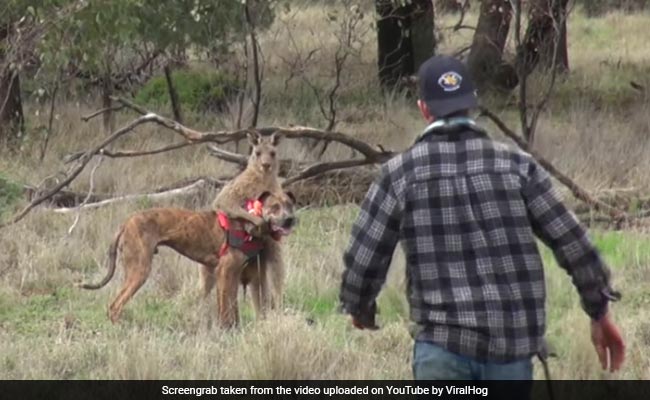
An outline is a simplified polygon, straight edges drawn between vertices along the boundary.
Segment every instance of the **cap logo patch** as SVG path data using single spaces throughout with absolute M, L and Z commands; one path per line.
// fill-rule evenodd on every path
M 438 80 L 438 84 L 442 87 L 444 91 L 449 92 L 457 90 L 460 86 L 462 80 L 462 76 L 452 70 L 441 75 Z

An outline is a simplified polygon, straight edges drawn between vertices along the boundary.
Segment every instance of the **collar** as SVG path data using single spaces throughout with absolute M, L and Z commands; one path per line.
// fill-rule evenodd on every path
M 416 138 L 415 143 L 420 142 L 433 136 L 437 136 L 436 140 L 440 140 L 455 141 L 480 137 L 488 138 L 486 131 L 478 125 L 474 119 L 467 117 L 452 117 L 454 118 L 449 118 L 437 120 L 427 126 L 421 134 Z

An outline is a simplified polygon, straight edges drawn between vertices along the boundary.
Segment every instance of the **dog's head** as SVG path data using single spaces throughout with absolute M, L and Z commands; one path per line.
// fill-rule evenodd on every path
M 276 153 L 277 146 L 280 140 L 280 135 L 276 132 L 269 136 L 263 136 L 253 130 L 247 134 L 249 143 L 251 147 L 251 153 L 249 157 L 248 164 L 249 168 L 254 168 L 262 173 L 268 173 L 277 174 L 279 167 L 279 162 Z
M 269 225 L 270 231 L 274 234 L 286 236 L 291 233 L 297 222 L 294 209 L 295 209 L 296 200 L 293 194 L 289 192 L 272 193 L 267 191 L 260 195 L 258 199 L 262 204 L 262 217 Z

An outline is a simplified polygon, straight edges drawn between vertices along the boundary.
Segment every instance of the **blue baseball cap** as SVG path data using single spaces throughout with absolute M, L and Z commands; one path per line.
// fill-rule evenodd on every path
M 427 105 L 431 114 L 437 118 L 441 118 L 459 111 L 476 108 L 478 104 L 475 86 L 464 63 L 454 57 L 439 55 L 430 58 L 421 65 L 418 71 L 419 96 Z

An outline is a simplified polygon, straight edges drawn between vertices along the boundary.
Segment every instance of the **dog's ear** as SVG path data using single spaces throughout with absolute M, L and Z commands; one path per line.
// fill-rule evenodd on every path
M 269 196 L 270 197 L 272 193 L 269 191 L 265 191 L 258 197 L 258 201 L 265 203 L 266 199 L 267 200 Z
M 276 131 L 270 136 L 271 142 L 273 146 L 277 146 L 279 143 L 282 137 L 280 132 L 278 131 Z
M 285 192 L 287 196 L 291 199 L 292 203 L 295 204 L 297 203 L 295 195 L 290 191 L 286 191 L 288 192 Z
M 251 146 L 255 146 L 259 144 L 260 140 L 260 136 L 258 132 L 253 130 L 249 130 L 251 131 L 247 131 L 247 135 L 248 141 Z

